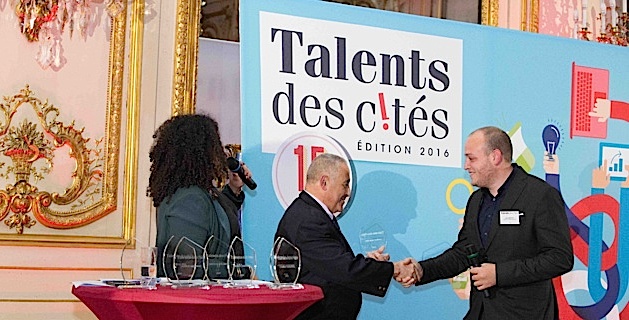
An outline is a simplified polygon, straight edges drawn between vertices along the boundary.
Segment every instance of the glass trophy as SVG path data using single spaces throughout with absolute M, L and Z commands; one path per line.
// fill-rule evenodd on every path
M 360 242 L 361 247 L 364 253 L 366 253 L 377 250 L 381 247 L 387 245 L 386 233 L 384 229 L 379 224 L 375 224 L 365 228 L 361 228 L 359 236 Z
M 275 241 L 270 256 L 270 268 L 275 282 L 269 288 L 276 289 L 304 289 L 303 285 L 298 283 L 301 267 L 301 257 L 300 250 L 289 241 L 282 237 L 278 237 Z
M 113 285 L 119 288 L 143 288 L 152 290 L 157 289 L 156 269 L 155 265 L 156 247 L 145 247 L 138 239 L 133 239 L 139 246 L 140 250 L 136 250 L 132 245 L 132 240 L 128 240 L 123 247 L 121 251 L 120 264 L 121 279 L 111 279 L 103 280 L 104 283 Z M 128 276 L 139 273 L 140 277 Z
M 211 236 L 205 244 L 203 251 L 203 262 L 205 266 L 205 275 L 207 280 L 213 283 L 222 285 L 229 280 L 228 261 L 227 263 L 229 252 L 229 243 L 225 242 L 214 236 Z
M 177 289 L 181 288 L 200 287 L 209 289 L 207 281 L 203 280 L 205 274 L 202 262 L 202 257 L 203 247 L 188 238 L 184 236 L 178 239 L 173 236 L 168 241 L 164 249 L 162 263 L 164 271 L 169 280 L 172 284 L 172 288 Z
M 257 264 L 256 253 L 254 249 L 239 237 L 235 237 L 231 242 L 229 247 L 227 259 L 227 269 L 229 276 L 228 281 L 225 285 L 225 287 L 236 288 L 256 288 L 260 287 L 252 282 L 255 277 Z
M 228 264 L 228 253 L 230 249 L 229 244 L 212 235 L 205 244 L 203 251 L 203 264 L 205 271 L 204 279 L 214 283 L 224 283 L 229 279 Z

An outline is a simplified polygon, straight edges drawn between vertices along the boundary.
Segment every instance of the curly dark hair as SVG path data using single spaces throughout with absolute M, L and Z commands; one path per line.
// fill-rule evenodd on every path
M 174 194 L 177 189 L 193 186 L 197 186 L 212 193 L 213 181 L 222 184 L 227 178 L 226 156 L 221 141 L 217 122 L 209 116 L 198 114 L 176 116 L 164 122 L 156 131 L 153 136 L 154 141 L 149 154 L 151 164 L 150 171 L 149 184 L 146 195 L 152 198 L 154 206 L 158 207 L 163 201 Z

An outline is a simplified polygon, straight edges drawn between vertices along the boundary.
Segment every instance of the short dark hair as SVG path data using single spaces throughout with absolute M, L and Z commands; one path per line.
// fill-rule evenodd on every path
M 226 158 L 220 136 L 217 122 L 209 116 L 200 114 L 178 115 L 164 122 L 153 134 L 154 141 L 149 154 L 151 164 L 149 182 L 146 195 L 152 197 L 153 203 L 156 208 L 164 200 L 175 193 L 177 189 L 193 186 L 197 186 L 209 192 L 213 189 L 213 181 L 222 184 L 227 178 Z
M 513 154 L 512 144 L 509 136 L 506 132 L 499 128 L 492 126 L 486 126 L 488 127 L 483 127 L 476 130 L 471 133 L 479 132 L 483 132 L 485 139 L 485 144 L 488 153 L 495 149 L 500 150 L 503 156 L 503 159 L 507 162 L 512 162 L 512 152 Z

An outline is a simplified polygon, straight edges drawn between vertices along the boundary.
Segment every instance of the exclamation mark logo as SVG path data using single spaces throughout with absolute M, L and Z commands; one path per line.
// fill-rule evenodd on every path
M 384 94 L 381 92 L 382 93 L 378 93 L 379 97 L 380 106 L 382 118 L 385 121 L 389 119 L 389 118 L 386 113 L 386 110 L 384 98 Z M 388 130 L 389 126 L 387 122 L 383 123 L 383 128 L 384 130 Z

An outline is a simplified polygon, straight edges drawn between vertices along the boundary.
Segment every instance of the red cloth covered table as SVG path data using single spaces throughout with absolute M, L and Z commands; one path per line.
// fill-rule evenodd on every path
M 260 288 L 250 289 L 228 289 L 221 287 L 213 287 L 209 290 L 196 289 L 175 289 L 165 286 L 152 291 L 140 289 L 121 289 L 113 287 L 89 286 L 72 287 L 72 293 L 82 301 L 99 319 L 144 319 L 153 320 L 166 319 L 170 320 L 177 319 L 265 319 L 273 320 L 292 319 L 315 302 L 323 298 L 322 290 L 318 287 L 304 284 L 304 289 L 298 290 L 273 290 L 261 284 Z

